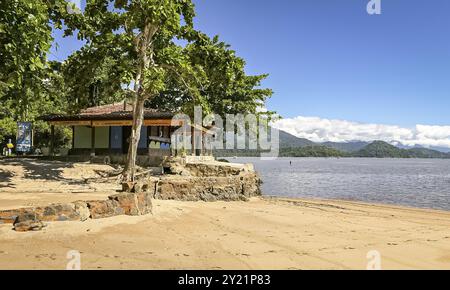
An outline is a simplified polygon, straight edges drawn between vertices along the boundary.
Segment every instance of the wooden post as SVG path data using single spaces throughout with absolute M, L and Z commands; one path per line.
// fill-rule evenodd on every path
M 92 126 L 91 129 L 91 157 L 94 157 L 95 155 L 95 139 L 96 131 L 96 127 Z
M 55 138 L 54 139 L 55 134 L 54 125 L 51 125 L 51 129 L 50 146 L 50 156 L 54 156 Z
M 75 126 L 71 126 L 72 128 L 72 142 L 71 146 L 72 144 L 72 149 L 76 148 L 75 147 Z
M 195 156 L 195 131 L 193 126 L 191 126 L 191 155 L 194 156 Z

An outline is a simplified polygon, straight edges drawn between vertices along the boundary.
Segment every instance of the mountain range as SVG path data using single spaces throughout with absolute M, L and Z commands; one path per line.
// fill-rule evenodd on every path
M 343 142 L 326 142 L 318 143 L 304 138 L 300 138 L 279 129 L 279 146 L 280 144 L 279 156 L 284 157 L 364 157 L 387 158 L 441 158 L 450 159 L 449 148 L 446 152 L 418 146 L 411 147 L 403 145 L 399 142 L 394 142 L 390 143 L 376 140 L 372 142 L 359 141 Z M 235 150 L 223 149 L 221 150 L 214 150 L 214 155 L 223 157 L 236 156 L 256 157 L 260 156 L 262 150 L 253 150 L 243 149 Z
M 323 156 L 352 157 L 403 158 L 450 158 L 450 149 L 437 147 L 433 148 L 425 148 L 417 145 L 413 147 L 406 146 L 398 142 L 393 142 L 395 145 L 382 141 L 364 142 L 366 141 L 336 142 L 329 142 L 317 143 L 304 138 L 299 138 L 286 132 L 279 130 L 281 156 Z

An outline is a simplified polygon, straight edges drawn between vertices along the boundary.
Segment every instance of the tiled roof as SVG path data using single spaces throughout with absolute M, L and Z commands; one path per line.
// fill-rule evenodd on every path
M 129 120 L 133 118 L 132 113 L 133 108 L 131 104 L 122 102 L 118 103 L 94 107 L 83 110 L 79 114 L 75 115 L 71 115 L 55 114 L 43 116 L 39 119 L 46 121 L 68 121 L 91 120 Z M 155 119 L 160 118 L 167 119 L 171 119 L 175 114 L 168 112 L 163 112 L 152 109 L 145 109 L 144 114 L 144 119 Z
M 108 114 L 118 112 L 122 112 L 126 111 L 131 112 L 133 109 L 133 105 L 125 102 L 121 102 L 119 103 L 109 104 L 105 105 L 88 108 L 80 112 L 80 115 L 97 115 Z

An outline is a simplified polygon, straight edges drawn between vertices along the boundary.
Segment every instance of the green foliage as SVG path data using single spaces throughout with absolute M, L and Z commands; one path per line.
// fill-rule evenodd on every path
M 309 146 L 293 148 L 281 148 L 280 153 L 280 157 L 345 157 L 349 156 L 345 153 L 329 147 L 317 145 L 312 145 L 314 146 Z
M 61 64 L 57 62 L 49 62 L 46 58 L 52 42 L 50 19 L 54 12 L 54 2 L 41 0 L 9 0 L 0 2 L 0 61 L 1 65 L 0 74 L 0 143 L 9 138 L 15 139 L 17 132 L 17 121 L 35 121 L 40 115 L 65 111 L 67 104 L 61 95 L 64 89 L 64 81 L 60 72 Z M 40 136 L 49 130 L 43 123 L 34 123 L 35 136 Z M 56 142 L 67 143 L 68 131 L 62 129 Z M 36 140 L 49 141 L 48 137 L 34 139 Z
M 389 158 L 450 158 L 450 154 L 428 149 L 424 148 L 402 149 L 382 141 L 375 141 L 362 149 L 356 152 L 352 153 L 352 156 L 359 157 L 366 157 Z
M 248 76 L 245 72 L 245 61 L 237 55 L 226 43 L 220 42 L 218 36 L 211 39 L 200 33 L 197 40 L 187 45 L 179 54 L 184 56 L 184 63 L 189 63 L 191 71 L 184 78 L 172 73 L 166 90 L 152 100 L 149 106 L 173 111 L 191 112 L 194 105 L 202 106 L 205 112 L 212 112 L 224 116 L 225 114 L 252 113 L 256 114 L 260 112 L 266 101 L 272 94 L 272 90 L 260 88 L 261 83 L 268 75 Z M 198 90 L 182 89 L 184 79 L 190 77 L 189 82 L 194 84 Z M 273 112 L 265 112 L 266 114 L 271 116 Z
M 26 0 L 9 0 L 0 2 L 0 62 L 2 65 L 0 72 L 0 100 L 2 104 L 14 99 L 14 106 L 15 114 L 22 119 L 28 119 L 35 103 L 38 103 L 45 98 L 45 83 L 47 75 L 47 61 L 46 56 L 53 40 L 51 36 L 51 27 L 49 23 L 49 8 L 47 1 L 39 0 L 32 1 Z
M 38 121 L 33 124 L 34 134 L 34 148 L 50 147 L 51 135 L 51 128 L 46 122 Z M 55 148 L 70 148 L 72 139 L 72 128 L 65 126 L 55 126 L 54 138 L 55 142 Z
M 0 144 L 4 145 L 7 141 L 7 138 L 13 138 L 16 136 L 17 132 L 17 124 L 11 117 L 7 117 L 5 118 L 1 118 L 0 121 Z
M 83 14 L 72 14 L 67 11 L 68 0 L 9 0 L 0 2 L 0 99 L 2 106 L 0 110 L 0 137 L 16 135 L 16 121 L 36 121 L 38 116 L 53 113 L 74 113 L 89 106 L 110 103 L 125 99 L 147 101 L 147 106 L 192 114 L 194 106 L 201 105 L 207 113 L 212 112 L 222 114 L 253 113 L 271 115 L 272 111 L 261 113 L 265 101 L 272 95 L 272 90 L 260 88 L 262 82 L 268 75 L 248 76 L 245 72 L 245 61 L 216 36 L 212 39 L 194 29 L 193 24 L 195 11 L 192 0 L 88 0 Z M 63 29 L 66 36 L 76 34 L 77 38 L 86 44 L 62 63 L 48 61 L 47 55 L 53 40 L 51 36 L 52 28 Z M 36 146 L 48 146 L 49 126 L 41 122 L 34 122 Z M 65 128 L 56 130 L 58 146 L 66 146 L 71 133 Z M 179 45 L 180 40 L 187 45 Z
M 68 111 L 74 113 L 88 107 L 113 103 L 120 101 L 127 97 L 121 87 L 122 82 L 127 80 L 125 70 L 118 59 L 113 55 L 85 46 L 70 56 L 62 66 L 61 72 L 66 88 L 65 94 L 61 96 L 70 104 Z

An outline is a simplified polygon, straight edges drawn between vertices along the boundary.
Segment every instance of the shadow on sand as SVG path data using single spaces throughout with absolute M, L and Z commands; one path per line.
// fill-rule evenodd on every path
M 76 183 L 81 181 L 63 177 L 63 168 L 73 168 L 73 164 L 64 162 L 54 161 L 45 161 L 29 159 L 6 159 L 4 160 L 0 160 L 0 165 L 5 165 L 13 166 L 22 167 L 24 172 L 24 179 L 38 180 L 57 181 L 61 181 L 69 183 Z M 0 169 L 0 187 L 14 187 L 12 182 L 11 184 L 14 173 L 10 171 L 4 169 Z
M 9 188 L 14 188 L 13 183 L 12 185 L 11 180 L 14 175 L 12 172 L 5 170 L 0 168 L 0 188 L 11 187 Z

